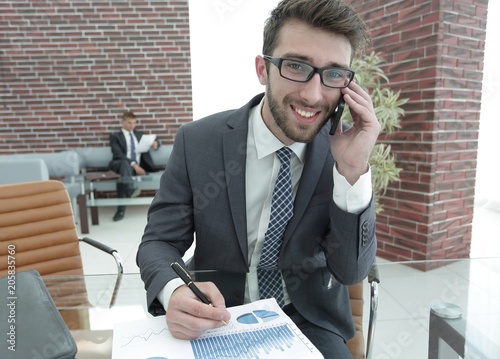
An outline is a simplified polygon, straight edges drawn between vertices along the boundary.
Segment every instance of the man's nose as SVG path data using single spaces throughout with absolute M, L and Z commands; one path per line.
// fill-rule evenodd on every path
M 322 92 L 324 87 L 321 81 L 320 75 L 316 72 L 309 81 L 303 84 L 303 88 L 300 92 L 301 97 L 305 100 L 312 105 L 320 101 L 323 97 Z

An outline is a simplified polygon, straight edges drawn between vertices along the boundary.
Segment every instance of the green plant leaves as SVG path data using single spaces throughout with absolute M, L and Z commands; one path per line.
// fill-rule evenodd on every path
M 355 81 L 371 95 L 375 113 L 382 127 L 382 133 L 391 134 L 397 129 L 401 128 L 400 121 L 405 112 L 402 106 L 408 102 L 408 98 L 400 98 L 401 91 L 394 91 L 389 86 L 389 80 L 382 68 L 383 61 L 377 53 L 372 52 L 359 58 L 353 60 L 351 67 L 355 72 Z M 375 207 L 376 213 L 380 213 L 383 209 L 379 202 L 379 197 L 384 195 L 390 182 L 395 181 L 399 181 L 399 174 L 401 169 L 397 168 L 395 161 L 395 156 L 391 152 L 391 146 L 383 143 L 377 143 L 370 157 L 370 163 L 372 171 L 372 178 L 375 201 Z M 347 105 L 342 120 L 348 123 L 352 123 L 352 118 Z

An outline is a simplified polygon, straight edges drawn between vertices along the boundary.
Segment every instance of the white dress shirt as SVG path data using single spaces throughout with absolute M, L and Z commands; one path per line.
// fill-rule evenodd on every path
M 136 152 L 136 162 L 131 163 L 131 165 L 138 164 L 140 163 L 140 156 L 141 154 L 137 151 L 138 145 L 138 141 L 134 133 L 126 130 L 122 128 L 121 130 L 126 140 L 127 147 L 127 151 L 126 155 L 128 159 L 132 159 L 131 152 L 131 139 L 130 135 L 131 133 L 134 140 L 134 141 Z
M 256 268 L 259 262 L 270 216 L 272 195 L 280 166 L 280 160 L 273 154 L 284 145 L 269 131 L 261 116 L 262 100 L 260 104 L 251 109 L 250 113 L 247 140 L 246 178 L 246 201 L 248 253 L 250 271 L 247 276 L 244 303 L 259 300 L 259 295 Z M 369 205 L 372 195 L 371 169 L 361 176 L 355 184 L 351 186 L 343 176 L 339 174 L 334 165 L 332 180 L 335 184 L 332 196 L 335 202 L 342 210 L 354 213 L 360 212 Z M 307 143 L 295 143 L 288 147 L 293 151 L 291 162 L 291 170 L 293 193 L 294 198 L 297 191 L 304 164 Z M 179 277 L 168 283 L 159 293 L 158 298 L 166 310 L 171 295 L 176 288 L 185 284 Z M 290 302 L 288 294 L 284 285 L 284 293 L 285 305 Z

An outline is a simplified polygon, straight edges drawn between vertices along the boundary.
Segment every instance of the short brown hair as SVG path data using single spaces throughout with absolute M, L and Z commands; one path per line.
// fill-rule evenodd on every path
M 351 7 L 339 0 L 282 0 L 272 12 L 266 21 L 264 29 L 263 50 L 263 54 L 268 55 L 272 54 L 277 45 L 279 32 L 285 23 L 290 20 L 299 20 L 315 28 L 345 36 L 349 41 L 351 45 L 353 58 L 361 54 L 369 44 L 370 40 L 370 36 L 365 24 Z
M 136 116 L 135 115 L 132 111 L 124 111 L 122 115 L 122 119 L 123 121 L 127 119 L 133 119 L 137 120 Z

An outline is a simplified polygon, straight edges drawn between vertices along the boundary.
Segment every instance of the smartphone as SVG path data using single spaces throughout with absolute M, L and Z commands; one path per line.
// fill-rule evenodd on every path
M 331 119 L 331 123 L 332 125 L 329 134 L 333 136 L 338 126 L 339 122 L 341 119 L 345 104 L 345 102 L 342 96 L 337 106 Z

